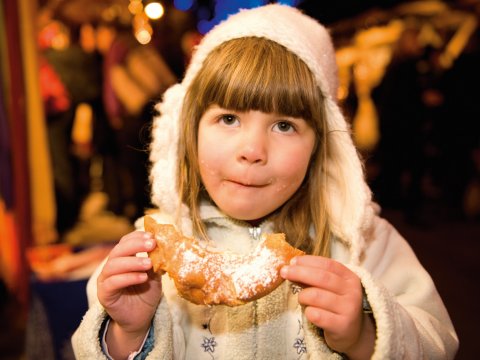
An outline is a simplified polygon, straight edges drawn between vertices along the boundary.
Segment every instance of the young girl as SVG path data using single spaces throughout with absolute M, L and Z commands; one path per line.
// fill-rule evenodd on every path
M 183 81 L 168 90 L 160 107 L 161 116 L 155 119 L 151 152 L 152 199 L 159 209 L 154 215 L 159 222 L 172 223 L 186 235 L 213 242 L 219 249 L 247 253 L 257 245 L 261 233 L 283 232 L 291 244 L 305 251 L 308 255 L 296 258 L 280 272 L 285 282 L 268 296 L 238 307 L 194 305 L 179 297 L 170 278 L 153 274 L 150 260 L 137 254 L 151 251 L 156 245 L 151 235 L 140 230 L 124 236 L 92 278 L 87 289 L 91 306 L 72 339 L 77 359 L 119 359 L 331 359 L 346 357 L 350 359 L 450 359 L 454 357 L 458 341 L 450 319 L 430 277 L 422 267 L 406 242 L 388 223 L 377 216 L 363 174 L 362 165 L 352 142 L 348 127 L 336 102 L 337 81 L 334 49 L 325 27 L 295 9 L 280 5 L 268 5 L 233 15 L 206 35 L 195 52 Z

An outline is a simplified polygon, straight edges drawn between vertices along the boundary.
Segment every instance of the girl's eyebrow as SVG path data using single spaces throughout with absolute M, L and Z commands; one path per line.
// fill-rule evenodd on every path
M 280 118 L 284 118 L 285 120 L 294 121 L 303 122 L 307 122 L 307 120 L 302 117 L 292 116 L 280 114 L 278 115 L 274 115 L 277 116 Z

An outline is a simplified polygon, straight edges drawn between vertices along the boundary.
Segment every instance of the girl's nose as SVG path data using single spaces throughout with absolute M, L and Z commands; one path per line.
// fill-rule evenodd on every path
M 239 161 L 246 162 L 253 164 L 261 164 L 266 163 L 267 159 L 267 140 L 265 135 L 259 132 L 251 131 L 243 134 L 241 143 L 240 143 L 238 151 L 238 157 Z

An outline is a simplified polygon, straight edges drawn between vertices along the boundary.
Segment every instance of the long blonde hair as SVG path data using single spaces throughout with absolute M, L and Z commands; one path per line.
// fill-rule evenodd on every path
M 181 115 L 179 150 L 178 188 L 182 201 L 189 207 L 193 224 L 194 232 L 206 238 L 206 231 L 199 214 L 199 201 L 205 193 L 201 180 L 198 166 L 197 145 L 198 125 L 201 117 L 208 107 L 213 104 L 237 111 L 257 110 L 267 113 L 276 113 L 305 119 L 316 132 L 316 148 L 309 163 L 309 169 L 302 185 L 292 197 L 272 215 L 275 231 L 284 233 L 291 244 L 311 254 L 329 256 L 331 234 L 326 209 L 326 177 L 324 169 L 327 156 L 327 132 L 323 97 L 313 75 L 305 63 L 294 54 L 281 45 L 265 38 L 253 37 L 244 37 L 222 43 L 209 54 L 185 95 Z M 314 239 L 309 235 L 313 225 Z

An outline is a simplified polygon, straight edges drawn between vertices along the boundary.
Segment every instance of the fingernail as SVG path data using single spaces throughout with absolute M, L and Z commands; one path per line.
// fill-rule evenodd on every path
M 297 257 L 295 257 L 290 260 L 290 265 L 295 265 L 297 262 Z
M 152 238 L 152 234 L 148 232 L 145 232 L 143 236 L 145 237 L 143 238 L 150 239 Z
M 288 273 L 288 266 L 286 265 L 282 267 L 280 271 L 280 275 L 282 278 L 286 278 L 286 277 Z
M 147 266 L 150 266 L 151 264 L 151 259 L 149 258 L 143 258 L 142 261 L 143 264 Z
M 145 243 L 145 247 L 149 249 L 153 247 L 153 243 L 154 244 L 152 240 L 146 240 Z

